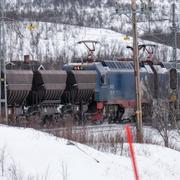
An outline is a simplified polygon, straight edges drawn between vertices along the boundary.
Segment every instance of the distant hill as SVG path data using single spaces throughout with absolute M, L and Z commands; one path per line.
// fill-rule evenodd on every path
M 6 19 L 6 36 L 7 60 L 18 59 L 23 59 L 23 54 L 30 54 L 33 59 L 54 61 L 56 60 L 61 63 L 64 61 L 71 61 L 73 57 L 81 58 L 80 50 L 77 50 L 76 42 L 79 40 L 89 39 L 101 41 L 101 47 L 97 53 L 99 58 L 112 58 L 118 56 L 130 54 L 128 50 L 124 47 L 126 44 L 123 39 L 123 34 L 131 37 L 132 31 L 131 14 L 121 15 L 116 13 L 116 7 L 112 0 L 30 0 L 6 0 L 6 15 L 9 19 Z M 165 44 L 169 46 L 172 44 L 171 37 L 164 38 L 164 34 L 171 34 L 171 21 L 154 21 L 152 20 L 171 19 L 171 0 L 157 0 L 155 2 L 150 15 L 151 21 L 147 22 L 147 14 L 138 13 L 138 36 L 144 39 L 158 43 Z M 170 60 L 172 49 L 166 46 L 161 45 L 156 54 L 158 58 L 156 59 Z M 120 7 L 124 10 L 130 10 L 130 0 L 119 0 L 122 6 Z M 27 25 L 31 24 L 35 24 L 36 28 L 32 31 L 27 31 Z M 176 3 L 176 12 L 179 12 L 180 8 L 180 3 Z M 140 0 L 137 0 L 137 9 L 140 10 Z M 179 26 L 180 19 L 177 15 L 177 25 Z M 113 30 L 106 33 L 108 29 Z M 158 35 L 154 33 L 158 31 Z M 163 42 L 166 38 L 167 42 Z M 144 42 L 140 39 L 140 43 Z
M 107 28 L 122 33 L 126 33 L 131 35 L 131 20 L 127 16 L 131 16 L 127 12 L 126 15 L 120 15 L 121 12 L 131 10 L 130 4 L 131 0 L 119 0 L 121 5 L 119 14 L 115 13 L 117 8 L 112 0 L 6 0 L 6 15 L 11 18 L 16 19 L 23 20 L 23 19 L 49 22 L 53 22 L 74 25 L 89 27 L 102 28 Z M 151 32 L 161 31 L 164 32 L 171 32 L 171 21 L 154 21 L 152 20 L 168 19 L 172 19 L 171 14 L 172 14 L 171 9 L 172 0 L 157 0 L 153 1 L 152 12 L 144 14 L 142 11 L 138 14 L 138 26 L 140 27 L 139 32 L 141 34 L 149 32 L 149 24 L 147 21 L 150 16 L 151 22 Z M 137 0 L 137 7 L 138 11 L 142 9 L 141 7 L 140 0 Z M 180 12 L 180 3 L 176 3 L 176 12 Z M 180 19 L 177 15 L 177 23 L 179 26 Z M 142 2 L 148 2 L 147 0 Z

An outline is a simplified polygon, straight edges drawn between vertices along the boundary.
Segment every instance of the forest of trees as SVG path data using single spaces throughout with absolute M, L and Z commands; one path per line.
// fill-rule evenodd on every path
M 68 24 L 82 26 L 100 28 L 106 28 L 114 30 L 118 32 L 130 34 L 132 32 L 126 26 L 124 27 L 125 24 L 132 24 L 128 17 L 117 14 L 116 11 L 117 8 L 113 0 L 16 0 L 14 3 L 10 0 L 6 0 L 6 16 L 13 19 L 24 20 L 38 21 L 45 22 L 52 22 L 64 24 Z M 148 20 L 148 18 L 151 18 L 151 28 L 152 32 L 156 32 L 158 28 L 158 30 L 165 31 L 170 30 L 170 28 L 166 28 L 162 29 L 162 24 L 166 24 L 169 22 L 162 22 L 158 23 L 158 21 L 152 22 L 152 19 L 158 19 L 167 18 L 171 19 L 171 6 L 170 2 L 169 5 L 158 2 L 159 0 L 155 2 L 150 15 L 142 14 L 138 15 L 138 20 L 143 22 Z M 126 0 L 125 1 L 119 0 L 121 3 L 121 8 L 124 10 L 130 10 L 130 1 Z M 144 31 L 149 33 L 148 21 L 147 23 L 140 23 L 145 26 Z M 141 9 L 141 4 L 137 4 L 137 9 Z M 179 18 L 177 15 L 177 21 Z
M 29 42 L 28 53 L 34 58 L 42 60 L 51 58 L 55 54 L 57 61 L 68 60 L 67 54 L 75 57 L 76 53 L 73 46 L 72 48 L 72 43 L 68 44 L 72 37 L 74 42 L 78 36 L 77 34 L 83 32 L 77 30 L 73 31 L 68 25 L 76 25 L 73 27 L 89 27 L 106 29 L 110 29 L 131 36 L 131 20 L 126 16 L 117 14 L 115 5 L 112 0 L 15 0 L 17 1 L 10 0 L 6 0 L 6 17 L 8 17 L 7 22 L 10 18 L 9 24 L 7 23 L 7 45 L 9 47 L 7 53 L 10 60 L 14 58 L 18 59 L 22 59 L 25 47 Z M 122 44 L 118 43 L 118 38 L 116 42 L 112 41 L 110 46 L 107 41 L 106 43 L 107 38 L 102 37 L 103 42 L 102 45 L 103 53 L 98 53 L 98 58 L 109 58 L 113 56 L 119 56 L 122 54 L 121 50 Z M 158 18 L 162 16 L 162 14 L 168 14 L 170 7 L 163 4 L 158 4 L 159 6 L 154 10 L 152 18 Z M 38 27 L 35 32 L 26 33 L 26 24 L 29 22 L 35 23 Z M 140 27 L 140 33 L 149 33 L 148 24 L 142 23 L 137 25 Z M 151 30 L 154 31 L 163 27 L 163 22 L 152 24 Z M 129 1 L 122 1 L 123 4 L 122 9 L 130 9 L 130 4 L 126 3 Z M 63 34 L 63 38 L 61 42 L 57 43 L 57 34 Z M 167 53 L 170 54 L 170 50 L 166 50 L 162 53 L 161 51 L 161 56 L 167 57 Z M 137 20 L 144 20 L 144 15 L 140 15 Z M 64 44 L 64 49 L 60 50 L 59 44 Z M 166 30 L 170 29 L 170 25 L 165 28 Z M 16 44 L 16 47 L 12 47 L 12 44 Z M 50 23 L 46 23 L 42 24 L 42 22 L 52 22 Z M 44 47 L 42 49 L 42 43 Z M 47 50 L 43 52 L 45 48 Z M 140 7 L 138 3 L 138 8 Z
M 92 0 L 94 1 L 86 0 L 88 1 L 80 0 L 60 0 L 62 1 L 56 0 L 29 0 L 24 1 L 22 0 L 17 0 L 17 4 L 13 4 L 10 2 L 6 4 L 6 14 L 9 18 L 22 19 L 26 19 L 39 21 L 52 22 L 75 25 L 93 27 L 101 27 L 107 24 L 107 20 L 108 16 L 104 17 L 104 13 L 105 15 L 107 10 L 108 13 L 108 8 L 112 8 L 113 6 L 113 2 L 109 0 Z

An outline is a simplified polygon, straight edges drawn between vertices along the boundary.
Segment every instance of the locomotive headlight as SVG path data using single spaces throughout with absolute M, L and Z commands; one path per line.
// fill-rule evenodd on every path
M 73 70 L 83 70 L 83 67 L 81 66 L 75 66 L 74 65 Z

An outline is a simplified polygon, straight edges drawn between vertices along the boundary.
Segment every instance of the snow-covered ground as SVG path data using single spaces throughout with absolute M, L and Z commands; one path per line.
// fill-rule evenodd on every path
M 81 144 L 74 142 L 74 145 L 70 144 L 67 140 L 48 135 L 31 129 L 15 128 L 3 126 L 0 126 L 0 180 L 7 180 L 18 179 L 25 180 L 33 179 L 40 180 L 38 179 L 55 180 L 109 180 L 129 179 L 128 180 L 134 179 L 131 161 L 128 153 L 123 152 L 124 156 L 117 155 L 113 155 L 109 153 L 103 153 Z M 146 145 L 134 144 L 137 163 L 140 179 L 147 180 L 153 179 L 166 180 L 180 180 L 180 173 L 179 169 L 180 165 L 180 152 L 162 147 L 151 145 Z

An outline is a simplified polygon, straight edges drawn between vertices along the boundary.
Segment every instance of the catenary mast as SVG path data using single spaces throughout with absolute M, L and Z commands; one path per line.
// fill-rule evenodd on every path
M 0 87 L 0 118 L 1 122 L 3 122 L 7 123 L 8 120 L 7 115 L 7 99 L 6 82 L 6 75 L 5 58 L 6 53 L 5 36 L 5 0 L 0 0 L 0 19 L 1 17 L 0 24 L 0 73 L 0 82 L 1 80 Z

